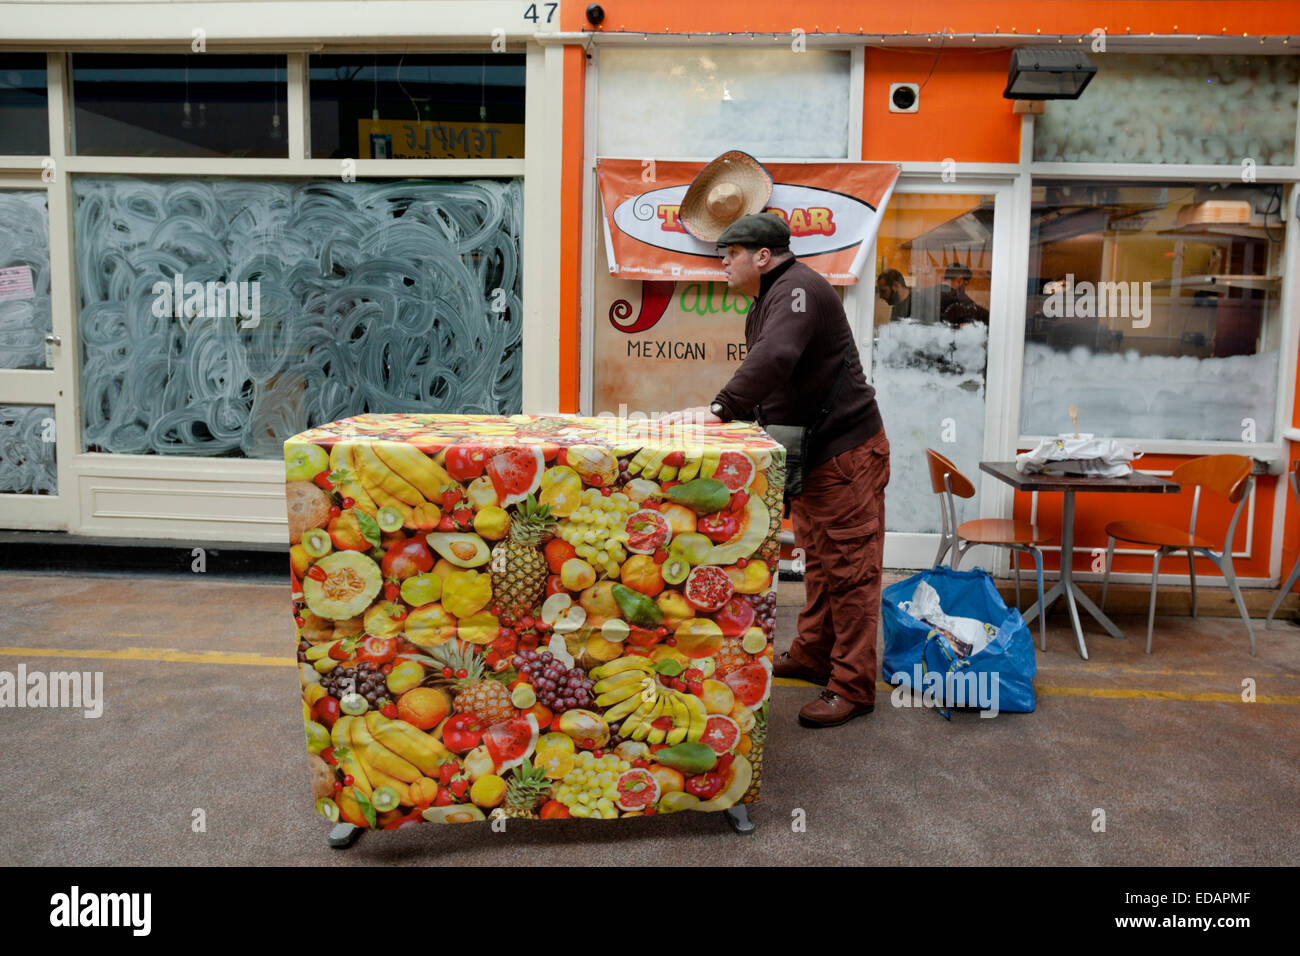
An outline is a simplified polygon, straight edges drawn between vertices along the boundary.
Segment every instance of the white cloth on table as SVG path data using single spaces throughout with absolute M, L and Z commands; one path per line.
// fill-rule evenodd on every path
M 1043 439 L 1033 450 L 1018 455 L 1016 461 L 1017 471 L 1021 473 L 1044 473 L 1101 477 L 1122 477 L 1133 473 L 1131 462 L 1142 454 L 1129 444 L 1113 439 L 1089 436 Z

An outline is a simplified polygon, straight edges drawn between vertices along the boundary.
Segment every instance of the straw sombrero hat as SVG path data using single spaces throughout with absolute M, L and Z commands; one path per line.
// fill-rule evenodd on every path
M 766 207 L 772 192 L 772 177 L 757 160 L 743 151 L 733 150 L 721 155 L 704 167 L 693 180 L 682 201 L 678 220 L 691 235 L 706 242 L 714 242 L 730 224 L 742 216 L 761 212 Z

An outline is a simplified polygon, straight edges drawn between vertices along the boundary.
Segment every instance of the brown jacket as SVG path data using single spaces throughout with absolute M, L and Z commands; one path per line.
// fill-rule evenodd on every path
M 759 296 L 751 306 L 745 323 L 746 359 L 714 400 L 724 407 L 723 419 L 757 420 L 755 407 L 761 405 L 764 423 L 810 426 L 828 394 L 847 351 L 851 360 L 831 411 L 816 434 L 807 469 L 870 439 L 883 427 L 873 387 L 867 384 L 843 306 L 831 285 L 811 268 L 793 258 L 762 275 Z

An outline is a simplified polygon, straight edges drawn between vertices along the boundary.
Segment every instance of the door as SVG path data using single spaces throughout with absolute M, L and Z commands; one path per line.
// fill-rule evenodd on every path
M 999 356 L 1013 320 L 1008 309 L 1007 266 L 1011 187 L 900 182 L 883 217 L 876 241 L 874 276 L 863 276 L 863 284 L 874 283 L 870 335 L 872 380 L 891 445 L 891 479 L 885 494 L 886 566 L 900 568 L 928 568 L 935 561 L 941 524 L 939 499 L 931 490 L 925 449 L 932 448 L 949 459 L 978 489 L 973 499 L 957 500 L 957 521 L 994 516 L 999 502 L 981 500 L 979 461 L 999 456 L 1000 420 L 1007 408 L 1005 381 L 989 377 L 990 355 Z M 997 555 L 982 549 L 965 562 L 993 567 Z
M 63 529 L 69 526 L 73 489 L 60 486 L 58 440 L 71 406 L 71 350 L 53 321 L 49 200 L 52 196 L 38 172 L 0 175 L 0 527 L 15 529 Z M 65 462 L 64 477 L 70 475 Z

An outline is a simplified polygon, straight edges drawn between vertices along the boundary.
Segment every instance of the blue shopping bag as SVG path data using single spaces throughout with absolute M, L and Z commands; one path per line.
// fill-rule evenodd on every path
M 984 570 L 959 571 L 943 566 L 923 571 L 884 589 L 882 596 L 882 616 L 884 631 L 883 675 L 889 684 L 905 683 L 927 694 L 941 706 L 978 706 L 987 711 L 1033 712 L 1035 704 L 1033 685 L 1036 665 L 1032 636 L 1019 612 L 1003 603 L 990 575 Z M 964 658 L 947 638 L 923 621 L 915 619 L 898 605 L 911 599 L 919 582 L 924 581 L 937 591 L 944 612 L 950 616 L 973 618 L 984 622 L 992 637 L 984 648 Z

